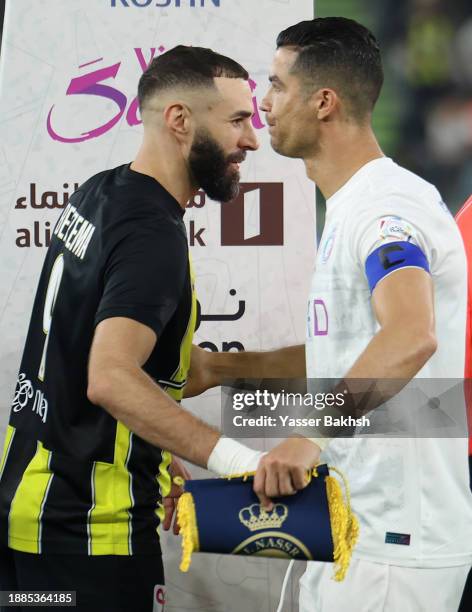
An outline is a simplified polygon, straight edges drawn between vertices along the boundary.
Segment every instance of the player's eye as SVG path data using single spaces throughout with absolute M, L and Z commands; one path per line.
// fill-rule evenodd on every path
M 241 118 L 236 119 L 232 120 L 232 124 L 236 127 L 240 127 L 242 125 L 243 119 Z

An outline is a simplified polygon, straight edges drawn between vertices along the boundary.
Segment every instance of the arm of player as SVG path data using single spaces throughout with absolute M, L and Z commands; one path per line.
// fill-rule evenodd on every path
M 380 328 L 346 374 L 342 384 L 346 384 L 351 393 L 350 409 L 353 414 L 365 414 L 397 393 L 414 377 L 436 350 L 433 282 L 431 272 L 431 264 L 434 259 L 435 246 L 429 231 L 424 231 L 422 221 L 422 208 L 402 196 L 391 196 L 378 202 L 378 216 L 373 218 L 369 210 L 360 213 L 347 243 L 353 258 L 364 270 L 371 294 L 371 306 Z M 372 392 L 368 391 L 362 379 L 376 383 L 370 385 Z M 398 216 L 390 216 L 393 205 Z
M 424 270 L 417 268 L 402 268 L 385 277 L 375 288 L 372 295 L 372 306 L 380 328 L 348 372 L 345 378 L 400 379 L 405 383 L 413 378 L 435 352 L 437 347 L 435 328 L 433 285 L 431 275 Z
M 187 411 L 165 393 L 142 368 L 148 359 L 157 341 L 156 333 L 145 325 L 125 317 L 114 317 L 103 320 L 97 325 L 89 357 L 87 395 L 91 402 L 102 407 L 137 435 L 155 446 L 166 449 L 195 464 L 206 467 L 221 476 L 255 469 L 261 454 L 230 439 L 222 438 L 219 432 Z
M 89 357 L 87 395 L 91 402 L 104 408 L 116 419 L 120 421 L 140 437 L 154 445 L 168 450 L 198 465 L 206 466 L 209 456 L 220 436 L 218 432 L 183 409 L 164 392 L 142 368 L 148 359 L 156 343 L 157 337 L 150 328 L 136 321 L 123 317 L 115 317 L 104 320 L 97 325 Z
M 384 277 L 376 286 L 371 297 L 372 307 L 380 328 L 342 380 L 339 386 L 350 390 L 350 400 L 343 411 L 357 417 L 366 414 L 398 393 L 418 372 L 435 352 L 437 347 L 435 327 L 433 282 L 430 274 L 424 268 L 398 268 L 393 274 Z
M 263 387 L 275 391 L 283 389 L 287 391 L 302 391 L 298 388 L 301 383 L 302 385 L 306 375 L 305 354 L 305 345 L 290 346 L 271 351 L 251 352 L 209 352 L 194 345 L 192 349 L 191 364 L 184 396 L 189 397 L 201 394 L 207 389 L 221 385 L 224 380 L 240 378 L 257 379 L 266 379 Z M 280 389 L 269 383 L 267 379 L 280 379 Z M 295 379 L 292 383 L 288 379 Z
M 406 268 L 397 270 L 378 283 L 372 294 L 372 306 L 380 328 L 345 376 L 343 383 L 349 387 L 349 379 L 394 379 L 388 388 L 389 396 L 399 392 L 409 379 L 413 378 L 435 352 L 437 345 L 435 330 L 433 287 L 431 276 L 422 269 Z M 260 460 L 254 483 L 254 489 L 266 507 L 271 508 L 272 504 L 269 498 L 283 495 L 292 494 L 306 486 L 302 475 L 317 462 L 321 450 L 318 445 L 304 438 L 290 438 L 279 445 Z M 370 409 L 387 399 L 384 394 L 378 398 L 370 393 Z

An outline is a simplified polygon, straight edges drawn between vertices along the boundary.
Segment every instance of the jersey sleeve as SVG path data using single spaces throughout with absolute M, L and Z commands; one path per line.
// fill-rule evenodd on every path
M 95 317 L 95 325 L 107 318 L 116 317 L 127 317 L 150 327 L 156 334 L 160 335 L 176 309 L 182 293 L 188 268 L 188 247 L 185 238 L 171 222 L 149 223 L 144 227 L 134 228 L 125 234 L 116 244 L 107 258 L 105 265 L 103 279 L 103 292 Z
M 435 254 L 434 239 L 434 232 L 431 232 L 425 219 L 427 211 L 422 208 L 420 203 L 401 196 L 392 196 L 363 209 L 352 219 L 349 245 L 352 256 L 365 273 L 371 293 L 382 279 L 400 269 L 407 268 L 418 268 L 430 273 Z

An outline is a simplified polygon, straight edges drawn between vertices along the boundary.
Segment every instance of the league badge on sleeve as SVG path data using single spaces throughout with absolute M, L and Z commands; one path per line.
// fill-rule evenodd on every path
M 414 235 L 414 231 L 411 225 L 401 218 L 396 216 L 387 216 L 380 219 L 380 237 L 383 239 L 391 239 L 405 241 L 410 241 Z

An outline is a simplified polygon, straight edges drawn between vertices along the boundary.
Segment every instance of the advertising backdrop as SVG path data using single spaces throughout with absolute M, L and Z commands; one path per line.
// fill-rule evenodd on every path
M 195 268 L 200 306 L 196 342 L 210 350 L 257 350 L 304 342 L 305 303 L 315 250 L 315 193 L 301 162 L 280 157 L 271 150 L 264 115 L 256 109 L 267 88 L 269 68 L 278 32 L 293 23 L 313 17 L 313 0 L 89 0 L 49 0 L 32 3 L 25 0 L 10 0 L 6 5 L 0 66 L 0 252 L 2 273 L 0 287 L 0 431 L 2 442 L 41 265 L 57 218 L 78 185 L 97 172 L 131 161 L 139 147 L 142 131 L 136 96 L 138 78 L 152 58 L 180 43 L 208 47 L 239 60 L 250 72 L 255 112 L 253 123 L 261 144 L 259 152 L 249 153 L 242 167 L 242 183 L 239 197 L 224 206 L 199 193 L 186 209 L 185 222 Z M 187 576 L 177 571 L 180 543 L 178 538 L 163 536 L 169 599 L 165 609 L 225 612 L 269 612 L 276 603 L 286 562 L 197 555 Z M 220 424 L 220 391 L 216 390 L 184 404 L 212 424 Z M 194 469 L 195 476 L 202 477 L 206 472 Z

